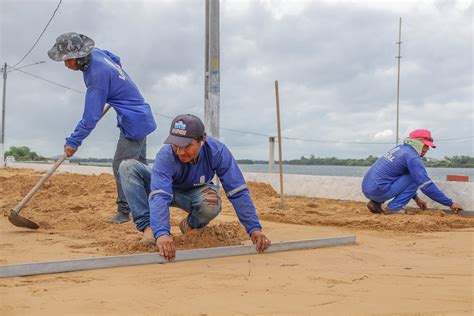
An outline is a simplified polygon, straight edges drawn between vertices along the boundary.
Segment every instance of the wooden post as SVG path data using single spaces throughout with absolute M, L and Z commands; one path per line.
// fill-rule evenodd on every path
M 269 173 L 272 174 L 274 169 L 274 152 L 275 138 L 274 136 L 270 136 L 269 139 Z
M 281 199 L 280 204 L 280 208 L 283 209 L 284 207 L 284 197 L 283 182 L 282 161 L 282 152 L 281 137 L 280 116 L 279 98 L 278 81 L 275 81 L 275 87 L 276 103 L 277 117 L 278 139 L 279 159 L 279 163 L 280 185 L 280 197 Z

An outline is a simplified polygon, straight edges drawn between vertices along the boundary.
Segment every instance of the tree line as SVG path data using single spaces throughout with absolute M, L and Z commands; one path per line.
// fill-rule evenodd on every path
M 301 155 L 300 159 L 284 160 L 283 163 L 289 165 L 317 165 L 340 166 L 370 166 L 379 158 L 371 155 L 363 159 L 340 159 L 335 157 L 321 158 L 311 155 L 307 158 Z M 427 160 L 425 156 L 422 159 L 427 167 L 464 168 L 474 168 L 474 157 L 466 156 L 453 156 L 451 157 L 446 157 L 442 160 Z M 5 153 L 5 157 L 12 156 L 18 161 L 45 161 L 49 159 L 39 155 L 35 152 L 31 151 L 29 147 L 25 146 L 18 147 L 12 146 Z M 71 159 L 71 162 L 82 163 L 112 163 L 112 158 L 78 158 L 76 157 Z M 241 159 L 236 161 L 240 164 L 268 164 L 268 160 L 261 160 Z M 153 160 L 148 159 L 148 163 L 153 163 Z
M 15 157 L 16 162 L 17 161 L 45 161 L 48 159 L 39 155 L 35 152 L 31 151 L 29 147 L 25 146 L 17 147 L 13 146 L 9 148 L 9 150 L 4 153 L 5 157 L 11 156 Z
M 340 166 L 370 166 L 379 158 L 371 155 L 363 159 L 340 159 L 335 157 L 323 158 L 317 158 L 313 155 L 310 155 L 309 159 L 302 155 L 300 159 L 283 160 L 283 164 L 292 165 L 317 165 Z M 425 156 L 422 159 L 427 167 L 463 168 L 474 168 L 474 157 L 466 156 L 453 156 L 451 157 L 446 157 L 442 160 L 427 160 Z M 242 159 L 237 161 L 240 164 L 268 164 L 268 161 L 264 160 L 256 160 Z M 276 160 L 275 163 L 279 163 Z

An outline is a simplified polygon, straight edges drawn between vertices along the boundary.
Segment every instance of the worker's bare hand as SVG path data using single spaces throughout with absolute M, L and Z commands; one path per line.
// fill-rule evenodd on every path
M 176 253 L 176 248 L 174 239 L 171 236 L 167 235 L 160 235 L 156 241 L 156 245 L 158 246 L 159 252 L 161 256 L 170 261 L 175 259 Z
M 260 231 L 257 230 L 252 232 L 251 236 L 250 236 L 253 243 L 254 244 L 256 244 L 256 248 L 257 252 L 261 253 L 265 251 L 267 248 L 271 246 L 271 241 Z
M 460 204 L 454 203 L 450 206 L 451 209 L 457 213 L 458 212 L 463 210 L 463 208 Z
M 426 210 L 427 208 L 427 203 L 423 200 L 419 198 L 416 198 L 415 201 L 418 206 L 421 210 Z
M 74 148 L 69 146 L 65 146 L 64 148 L 64 152 L 68 158 L 72 157 L 75 153 L 77 150 L 77 148 Z

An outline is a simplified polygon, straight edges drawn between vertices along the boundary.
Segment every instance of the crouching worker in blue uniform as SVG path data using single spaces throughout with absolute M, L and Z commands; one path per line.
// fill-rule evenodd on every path
M 429 178 L 421 157 L 425 156 L 430 147 L 436 148 L 430 131 L 421 129 L 410 133 L 408 138 L 405 139 L 403 144 L 397 146 L 378 159 L 363 178 L 362 187 L 363 194 L 370 200 L 367 206 L 372 213 L 399 214 L 405 214 L 406 210 L 404 208 L 412 198 L 413 198 L 420 209 L 425 210 L 428 204 L 417 196 L 417 190 L 419 189 L 431 199 L 456 211 L 462 210 L 462 206 L 454 202 L 439 190 L 430 178 Z M 385 213 L 382 208 L 382 204 L 390 199 L 394 199 L 388 205 Z
M 156 124 L 150 106 L 146 102 L 135 84 L 122 67 L 120 57 L 108 51 L 94 47 L 94 41 L 83 34 L 71 33 L 64 33 L 57 38 L 55 44 L 48 52 L 49 57 L 55 61 L 64 61 L 65 66 L 73 71 L 82 71 L 84 81 L 87 88 L 84 110 L 82 118 L 77 125 L 74 131 L 66 140 L 64 151 L 68 157 L 72 157 L 84 140 L 92 131 L 101 117 L 106 103 L 113 107 L 117 114 L 117 125 L 121 131 L 113 161 L 113 170 L 116 181 L 117 193 L 117 212 L 108 223 L 119 224 L 129 221 L 130 209 L 118 178 L 118 169 L 121 162 L 126 159 L 135 159 L 146 164 L 146 137 L 156 129 Z
M 169 135 L 164 145 L 158 153 L 152 170 L 145 164 L 136 160 L 126 160 L 122 162 L 119 168 L 120 177 L 137 229 L 144 232 L 144 241 L 157 245 L 161 255 L 170 260 L 175 259 L 176 249 L 174 240 L 170 234 L 170 206 L 181 208 L 189 214 L 179 225 L 180 230 L 184 234 L 193 229 L 203 228 L 221 212 L 221 199 L 219 188 L 211 182 L 215 175 L 219 177 L 225 192 L 235 210 L 240 222 L 245 228 L 258 252 L 263 252 L 271 245 L 271 241 L 264 235 L 253 203 L 243 176 L 233 156 L 224 144 L 210 136 L 206 136 L 204 125 L 198 117 L 188 114 L 177 116 L 172 122 Z

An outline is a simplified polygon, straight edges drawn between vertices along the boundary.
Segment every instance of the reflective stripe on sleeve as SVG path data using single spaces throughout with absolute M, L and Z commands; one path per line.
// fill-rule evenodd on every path
M 155 195 L 159 194 L 163 194 L 167 195 L 171 197 L 173 197 L 173 194 L 171 194 L 163 190 L 159 189 L 160 190 L 157 190 L 150 192 L 149 197 L 148 199 L 151 200 L 151 198 Z
M 226 193 L 226 196 L 229 197 L 230 197 L 243 190 L 247 188 L 247 186 L 245 182 L 244 184 L 243 184 L 236 188 Z

